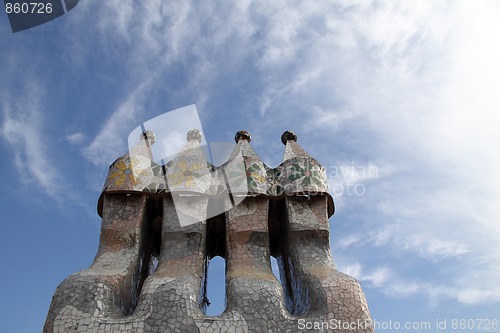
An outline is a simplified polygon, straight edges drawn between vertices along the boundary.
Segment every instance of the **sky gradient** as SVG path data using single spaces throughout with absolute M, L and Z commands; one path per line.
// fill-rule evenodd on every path
M 231 2 L 86 0 L 59 19 L 13 35 L 5 12 L 0 13 L 0 155 L 3 173 L 1 196 L 3 231 L 0 235 L 3 301 L 1 306 L 0 326 L 4 332 L 40 332 L 55 288 L 69 275 L 90 265 L 98 249 L 100 221 L 95 208 L 110 163 L 127 151 L 128 134 L 142 122 L 179 107 L 196 104 L 207 141 L 232 142 L 235 132 L 243 128 L 251 133 L 253 147 L 265 163 L 275 168 L 280 162 L 284 148 L 279 137 L 287 129 L 297 132 L 299 143 L 326 167 L 337 210 L 330 220 L 332 249 L 337 268 L 359 279 L 365 291 L 373 318 L 382 322 L 447 321 L 451 333 L 451 319 L 500 319 L 500 179 L 498 175 L 500 131 L 500 1 L 235 1 Z

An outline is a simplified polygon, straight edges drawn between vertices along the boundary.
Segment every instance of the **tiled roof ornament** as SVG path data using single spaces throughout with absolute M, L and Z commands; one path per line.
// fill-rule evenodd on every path
M 207 160 L 200 146 L 202 136 L 199 130 L 193 129 L 188 132 L 186 138 L 188 142 L 182 149 L 179 154 L 166 164 L 164 170 L 167 187 L 167 192 L 180 194 L 187 193 L 209 194 L 209 189 L 212 183 L 212 176 L 211 172 L 212 166 Z
M 237 144 L 232 153 L 227 164 L 223 168 L 227 178 L 228 189 L 231 193 L 239 195 L 245 194 L 252 195 L 269 195 L 268 191 L 271 185 L 267 172 L 268 168 L 260 159 L 250 144 L 251 136 L 248 131 L 242 130 L 235 133 L 235 140 Z
M 334 215 L 334 205 L 333 200 L 328 191 L 328 182 L 325 167 L 321 165 L 318 161 L 310 156 L 297 142 L 297 135 L 291 131 L 285 131 L 281 137 L 282 143 L 286 145 L 282 164 L 276 168 L 277 172 L 275 173 L 279 184 L 282 188 L 282 190 L 286 196 L 293 195 L 311 196 L 312 195 L 323 195 L 327 197 L 328 201 L 328 217 Z
M 217 195 L 223 187 L 227 192 L 237 195 L 261 195 L 273 197 L 280 197 L 286 195 L 324 195 L 328 197 L 328 216 L 334 215 L 334 205 L 333 200 L 328 192 L 328 185 L 325 168 L 315 159 L 310 156 L 297 142 L 297 135 L 291 131 L 285 131 L 281 137 L 281 141 L 285 144 L 285 149 L 282 164 L 273 169 L 264 164 L 251 146 L 251 135 L 248 131 L 240 130 L 235 135 L 236 145 L 228 161 L 219 168 L 215 168 L 207 160 L 200 146 L 202 135 L 198 129 L 192 129 L 186 135 L 187 143 L 171 161 L 162 166 L 152 161 L 151 147 L 156 141 L 156 135 L 151 131 L 144 131 L 141 135 L 140 142 L 126 154 L 115 161 L 110 167 L 103 191 L 107 193 L 118 192 L 137 193 L 144 192 L 157 195 L 174 192 L 183 193 L 195 193 L 209 195 Z M 99 215 L 102 210 L 102 197 L 98 205 Z
M 156 192 L 158 189 L 158 184 L 162 184 L 161 166 L 152 161 L 152 156 L 151 147 L 156 141 L 156 137 L 154 133 L 148 130 L 141 133 L 138 143 L 131 148 L 129 152 L 118 158 L 113 162 L 109 168 L 107 177 L 103 189 L 102 193 L 137 193 L 152 191 Z M 98 202 L 98 214 L 102 215 L 102 194 Z

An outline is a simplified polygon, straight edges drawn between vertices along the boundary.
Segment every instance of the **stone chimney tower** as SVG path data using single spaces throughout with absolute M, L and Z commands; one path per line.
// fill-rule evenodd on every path
M 285 147 L 282 164 L 273 169 L 264 164 L 251 147 L 251 134 L 243 130 L 236 133 L 234 150 L 226 163 L 216 167 L 208 162 L 200 146 L 201 133 L 196 129 L 188 132 L 186 147 L 174 158 L 163 166 L 152 161 L 151 146 L 157 140 L 151 131 L 142 132 L 140 143 L 111 165 L 98 205 L 98 212 L 102 219 L 99 249 L 91 267 L 75 273 L 62 282 L 54 294 L 44 328 L 43 333 L 98 332 L 162 333 L 167 332 L 296 332 L 308 329 L 318 332 L 374 332 L 370 315 L 362 289 L 355 279 L 335 269 L 329 245 L 329 218 L 334 214 L 334 204 L 327 187 L 326 170 L 297 143 L 297 136 L 288 130 L 280 137 Z M 216 255 L 226 258 L 226 308 L 220 316 L 205 315 L 207 262 Z M 270 256 L 278 260 L 281 282 L 272 274 Z

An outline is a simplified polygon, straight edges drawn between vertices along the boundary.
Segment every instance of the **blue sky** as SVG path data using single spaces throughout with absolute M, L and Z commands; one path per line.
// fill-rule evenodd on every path
M 4 231 L 0 234 L 2 295 L 0 326 L 4 332 L 40 332 L 55 288 L 67 276 L 90 265 L 97 251 L 100 223 L 95 207 L 109 165 L 127 150 L 128 134 L 142 122 L 179 107 L 196 103 L 207 141 L 231 141 L 238 129 L 250 130 L 254 148 L 265 162 L 276 167 L 284 150 L 279 138 L 286 128 L 296 131 L 301 145 L 326 166 L 338 212 L 331 218 L 331 244 L 337 268 L 360 279 L 375 321 L 423 321 L 500 318 L 500 180 L 498 176 L 500 131 L 500 1 L 254 1 L 223 2 L 86 0 L 60 18 L 30 30 L 12 34 L 5 12 L 0 14 L 0 155 L 3 173 L 0 201 Z M 364 172 L 372 165 L 377 172 Z M 358 193 L 347 193 L 357 185 Z

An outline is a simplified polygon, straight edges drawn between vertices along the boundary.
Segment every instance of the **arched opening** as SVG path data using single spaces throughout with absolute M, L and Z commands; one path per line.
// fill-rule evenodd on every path
M 162 224 L 162 215 L 157 215 L 153 218 L 147 246 L 148 246 L 148 251 L 146 251 L 149 258 L 146 255 L 146 262 L 143 264 L 146 264 L 145 270 L 143 278 L 146 278 L 157 270 L 159 263 L 159 258 L 161 246 Z
M 219 316 L 225 310 L 226 304 L 225 296 L 226 294 L 225 277 L 226 265 L 225 257 L 226 251 L 226 235 L 225 214 L 221 213 L 208 219 L 206 223 L 206 256 L 205 260 L 206 264 L 203 290 L 203 294 L 201 298 L 201 306 L 207 316 Z M 211 199 L 208 203 L 208 211 L 223 212 L 222 205 L 224 201 Z
M 208 264 L 205 291 L 206 289 L 203 307 L 207 316 L 218 316 L 223 313 L 226 305 L 225 294 L 226 296 L 225 280 L 226 260 L 220 256 L 216 256 L 209 260 Z

